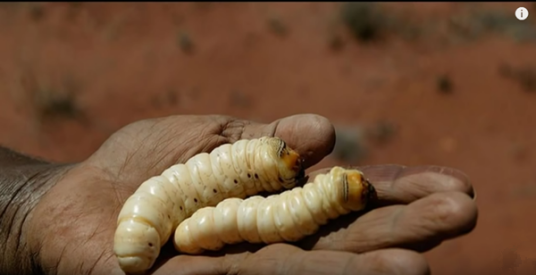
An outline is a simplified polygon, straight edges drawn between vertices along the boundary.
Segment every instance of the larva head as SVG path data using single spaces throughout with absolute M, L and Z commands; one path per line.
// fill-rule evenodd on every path
M 304 179 L 305 177 L 305 170 L 303 164 L 303 160 L 299 154 L 294 150 L 287 145 L 285 141 L 279 138 L 275 137 L 270 137 L 265 140 L 272 145 L 271 148 L 274 148 L 274 153 L 277 160 L 278 180 L 281 185 L 285 188 L 291 188 L 296 185 L 296 183 Z
M 342 184 L 342 203 L 344 207 L 353 211 L 358 211 L 364 209 L 370 201 L 376 199 L 376 192 L 372 184 L 367 180 L 362 172 L 358 170 L 352 169 L 345 169 L 337 167 L 333 169 L 343 169 L 342 178 L 341 180 Z

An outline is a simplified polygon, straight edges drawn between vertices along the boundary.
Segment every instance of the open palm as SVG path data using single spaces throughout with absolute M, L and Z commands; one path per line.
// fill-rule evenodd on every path
M 313 115 L 298 115 L 279 120 L 270 124 L 263 124 L 222 116 L 176 116 L 141 121 L 128 125 L 113 135 L 87 160 L 70 166 L 31 213 L 27 236 L 29 248 L 39 259 L 38 263 L 47 272 L 61 274 L 123 274 L 113 253 L 113 242 L 117 216 L 124 202 L 146 179 L 161 173 L 170 166 L 187 160 L 200 152 L 208 152 L 220 145 L 246 138 L 257 138 L 263 136 L 279 136 L 304 157 L 306 167 L 310 167 L 331 152 L 335 139 L 333 127 L 325 118 Z M 475 203 L 471 198 L 473 189 L 463 174 L 452 169 L 437 167 L 407 167 L 387 165 L 383 166 L 360 167 L 376 188 L 379 200 L 376 208 L 364 214 L 349 215 L 337 220 L 322 228 L 321 232 L 302 241 L 298 245 L 276 244 L 266 246 L 240 245 L 227 247 L 222 252 L 198 256 L 178 255 L 171 246 L 162 248 L 161 256 L 151 273 L 156 274 L 301 274 L 350 274 L 427 274 L 428 266 L 423 256 L 415 251 L 425 251 L 447 239 L 469 232 L 475 225 L 477 214 Z

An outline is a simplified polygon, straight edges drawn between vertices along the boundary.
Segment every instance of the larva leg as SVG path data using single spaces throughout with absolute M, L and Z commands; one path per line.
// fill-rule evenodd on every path
M 274 191 L 291 188 L 304 177 L 304 170 L 301 159 L 298 153 L 289 148 L 283 140 L 273 137 L 264 137 L 259 139 L 241 140 L 233 144 L 225 144 L 215 149 L 210 153 L 201 153 L 191 158 L 185 163 L 171 166 L 160 175 L 145 181 L 139 188 L 126 202 L 120 212 L 114 239 L 114 251 L 123 270 L 128 273 L 137 273 L 144 272 L 151 268 L 159 254 L 161 246 L 167 242 L 171 234 L 183 220 L 191 216 L 200 208 L 216 205 L 223 200 L 230 197 L 244 198 L 262 191 Z M 222 221 L 222 217 L 237 217 L 231 212 L 218 212 L 216 215 L 201 209 L 199 217 L 207 216 L 206 220 L 196 220 L 201 223 L 183 226 L 181 238 L 191 240 L 201 236 L 202 245 L 212 249 L 216 249 L 224 243 L 206 237 L 206 229 L 211 228 L 210 224 L 219 224 L 230 231 L 235 230 L 231 225 Z M 239 234 L 231 235 L 224 232 L 230 238 L 221 238 L 226 242 L 240 241 Z M 253 234 L 247 237 L 260 241 L 260 237 Z
M 196 254 L 206 250 L 218 250 L 225 244 L 235 243 L 241 241 L 271 243 L 287 241 L 297 241 L 308 235 L 315 233 L 321 225 L 325 224 L 329 220 L 353 211 L 362 210 L 375 195 L 375 191 L 373 187 L 358 170 L 333 167 L 329 173 L 317 176 L 314 181 L 303 186 L 288 190 L 278 195 L 272 195 L 266 198 L 256 196 L 244 200 L 236 199 L 222 201 L 216 207 L 204 208 L 197 212 L 191 217 L 182 222 L 176 230 L 174 241 L 177 249 L 185 253 Z M 216 213 L 226 213 L 226 219 L 214 219 Z M 184 232 L 186 228 L 190 228 L 190 232 Z M 235 211 L 236 215 L 228 214 Z M 232 230 L 238 230 L 238 232 L 229 232 Z M 235 222 L 237 226 L 230 225 Z M 194 226 L 197 230 L 191 230 Z M 206 228 L 201 227 L 206 224 Z

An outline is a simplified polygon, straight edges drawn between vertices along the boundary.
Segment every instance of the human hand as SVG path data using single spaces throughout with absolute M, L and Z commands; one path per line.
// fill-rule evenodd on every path
M 178 116 L 140 121 L 127 126 L 110 137 L 90 158 L 69 168 L 40 201 L 28 218 L 25 239 L 28 247 L 36 257 L 37 264 L 47 273 L 68 274 L 122 274 L 113 252 L 113 241 L 117 216 L 124 202 L 146 179 L 159 174 L 174 163 L 183 162 L 201 152 L 207 152 L 224 143 L 231 143 L 240 139 L 274 135 L 282 138 L 305 158 L 305 166 L 309 167 L 318 162 L 333 149 L 335 139 L 333 127 L 326 119 L 312 115 L 299 115 L 285 118 L 267 125 L 221 116 Z M 333 274 L 359 273 L 368 274 L 426 274 L 428 267 L 423 256 L 415 252 L 431 248 L 446 239 L 466 233 L 474 227 L 476 219 L 476 205 L 467 194 L 472 194 L 472 188 L 463 174 L 447 168 L 424 167 L 406 168 L 398 166 L 373 166 L 362 169 L 376 188 L 380 203 L 385 204 L 399 204 L 375 209 L 356 219 L 359 213 L 339 219 L 322 228 L 321 232 L 300 242 L 301 248 L 287 244 L 269 245 L 254 252 L 243 252 L 242 248 L 255 247 L 246 245 L 229 247 L 219 254 L 198 256 L 176 255 L 172 246 L 162 248 L 161 257 L 152 274 L 298 274 L 302 273 Z M 346 224 L 347 228 L 337 229 Z

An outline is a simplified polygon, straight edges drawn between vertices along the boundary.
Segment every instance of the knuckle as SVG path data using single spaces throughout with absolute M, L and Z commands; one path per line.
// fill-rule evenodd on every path
M 462 223 L 466 223 L 468 220 L 472 220 L 476 213 L 476 207 L 473 201 L 465 194 L 458 192 L 448 192 L 450 193 L 439 194 L 429 197 L 432 199 L 433 211 L 434 216 L 435 220 L 443 224 L 447 224 L 453 226 L 458 226 Z
M 438 219 L 447 221 L 456 216 L 460 214 L 461 211 L 459 203 L 451 197 L 442 195 L 444 196 L 434 196 L 432 201 L 434 214 Z

